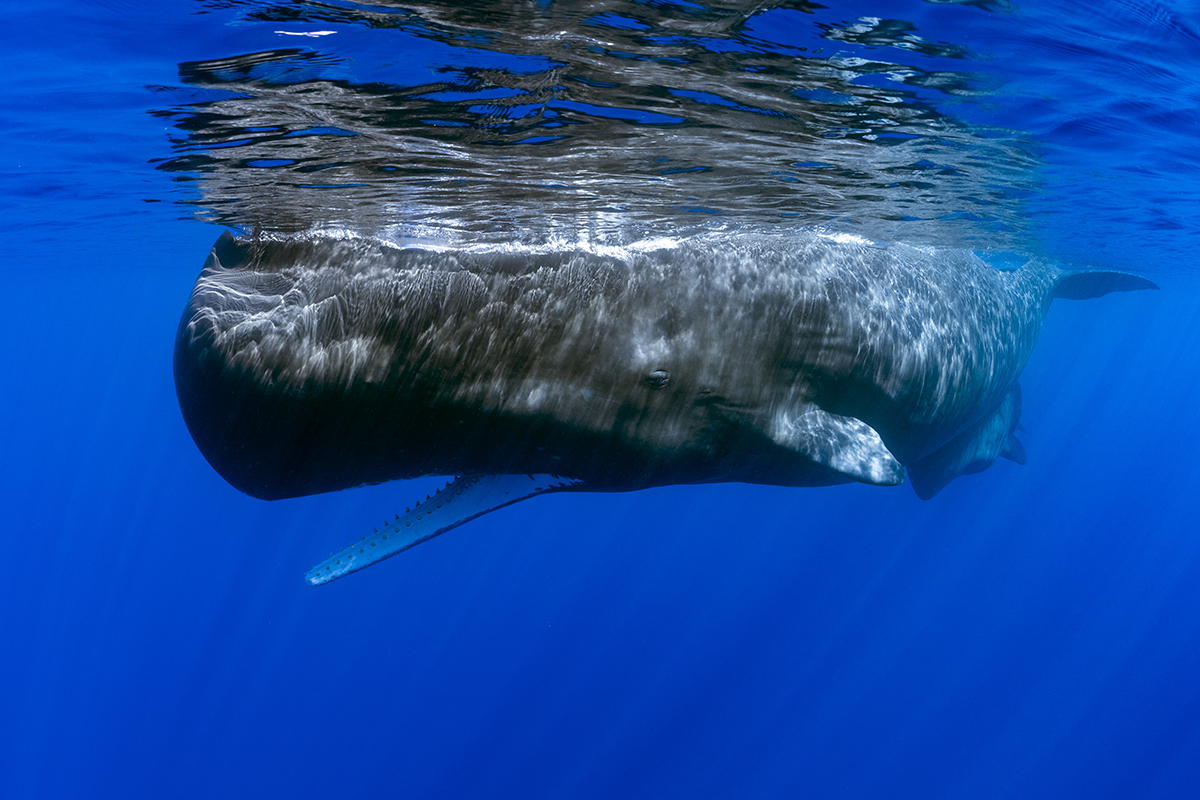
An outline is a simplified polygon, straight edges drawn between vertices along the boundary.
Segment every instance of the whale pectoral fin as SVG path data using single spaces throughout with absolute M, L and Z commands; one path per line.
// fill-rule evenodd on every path
M 1000 452 L 1000 456 L 1012 461 L 1023 466 L 1027 464 L 1027 455 L 1022 443 L 1014 435 L 1009 435 L 1004 447 Z
M 448 531 L 482 515 L 536 495 L 564 490 L 580 484 L 580 480 L 547 474 L 526 475 L 495 475 L 459 477 L 402 516 L 397 514 L 394 521 L 386 521 L 383 527 L 311 568 L 306 574 L 306 580 L 313 585 L 321 585 L 371 565 Z
M 1064 272 L 1059 278 L 1052 293 L 1052 297 L 1072 300 L 1097 298 L 1112 292 L 1122 292 L 1152 289 L 1157 290 L 1158 286 L 1150 280 L 1135 274 L 1115 271 L 1079 271 L 1077 272 Z
M 776 417 L 771 436 L 776 443 L 800 453 L 814 462 L 854 480 L 875 485 L 896 485 L 904 482 L 905 470 L 886 447 L 878 433 L 863 421 L 853 417 L 836 415 L 811 405 L 797 415 L 782 413 Z

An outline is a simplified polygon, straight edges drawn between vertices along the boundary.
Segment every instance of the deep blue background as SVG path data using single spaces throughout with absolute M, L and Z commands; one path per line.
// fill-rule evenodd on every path
M 560 495 L 521 503 L 344 581 L 313 590 L 301 578 L 312 561 L 425 490 L 419 481 L 270 504 L 238 495 L 211 470 L 193 446 L 176 408 L 169 359 L 179 312 L 217 229 L 177 218 L 184 191 L 146 164 L 166 148 L 147 85 L 172 84 L 177 62 L 220 50 L 225 30 L 187 4 L 41 4 L 4 11 L 2 154 L 0 517 L 0 797 L 711 797 L 1186 798 L 1200 785 L 1200 527 L 1197 512 L 1200 315 L 1187 240 L 1095 231 L 1107 261 L 1144 267 L 1165 291 L 1056 304 L 1024 379 L 1027 467 L 1004 462 L 923 504 L 906 488 L 675 487 L 627 495 Z M 1094 193 L 1084 169 L 1041 200 L 1061 248 L 1090 220 L 1088 198 L 1110 214 L 1114 180 L 1102 164 L 1135 161 L 1116 132 L 1076 144 L 1054 124 L 1042 132 L 1061 170 L 1095 157 Z M 1132 219 L 1154 204 L 1168 216 L 1194 214 L 1195 176 L 1180 166 L 1176 193 L 1159 172 L 1123 186 Z M 1195 125 L 1156 120 L 1139 124 L 1184 166 L 1194 155 Z M 1171 106 L 1170 87 L 1149 86 L 1149 105 Z

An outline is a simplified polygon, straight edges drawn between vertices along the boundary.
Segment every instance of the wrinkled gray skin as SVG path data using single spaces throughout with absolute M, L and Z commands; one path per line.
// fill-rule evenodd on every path
M 320 237 L 251 243 L 222 235 L 196 284 L 179 328 L 174 361 L 178 394 L 186 422 L 209 463 L 236 487 L 257 497 L 280 498 L 429 474 L 553 473 L 582 480 L 581 490 L 631 490 L 666 484 L 736 481 L 795 486 L 902 482 L 907 464 L 920 495 L 931 496 L 959 474 L 985 469 L 999 455 L 1024 456 L 1013 436 L 1020 414 L 1016 385 L 1053 297 L 1083 298 L 1154 285 L 1122 273 L 1068 273 L 1035 260 L 1012 272 L 994 269 L 971 252 L 878 245 L 846 237 L 798 233 L 784 237 L 735 236 L 615 249 L 398 249 L 370 239 Z

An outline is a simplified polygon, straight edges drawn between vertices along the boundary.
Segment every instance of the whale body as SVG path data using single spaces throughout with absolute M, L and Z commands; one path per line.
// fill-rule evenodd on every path
M 251 240 L 221 234 L 194 287 L 177 332 L 174 365 L 178 399 L 189 430 L 206 459 L 231 485 L 257 498 L 278 499 L 426 475 L 464 476 L 431 499 L 309 572 L 309 581 L 322 584 L 499 507 L 547 491 L 626 491 L 673 484 L 735 481 L 790 486 L 822 486 L 852 481 L 893 486 L 909 475 L 919 495 L 930 498 L 958 475 L 981 471 L 1002 455 L 1024 463 L 1024 450 L 1014 436 L 1020 417 L 1019 378 L 1052 300 L 1156 287 L 1140 276 L 1116 272 L 1069 272 L 1035 258 L 1014 269 L 998 269 L 972 251 L 874 243 L 849 236 L 800 231 L 783 236 L 712 236 L 620 247 L 484 246 L 469 248 L 401 247 L 368 237 L 333 235 Z

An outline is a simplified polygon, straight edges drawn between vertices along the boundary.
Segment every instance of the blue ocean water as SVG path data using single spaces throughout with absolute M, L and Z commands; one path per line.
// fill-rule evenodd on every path
M 1200 574 L 1197 267 L 1200 185 L 1194 117 L 1200 95 L 1200 13 L 1188 2 L 567 3 L 65 2 L 46 0 L 1 10 L 0 199 L 4 223 L 0 477 L 6 559 L 0 589 L 0 797 L 1187 798 L 1200 786 Z M 221 230 L 284 232 L 345 226 L 398 238 L 624 240 L 638 236 L 817 226 L 882 239 L 1051 255 L 1066 263 L 1141 271 L 1163 290 L 1055 304 L 1023 379 L 1026 467 L 1004 461 L 923 503 L 907 487 L 802 489 L 733 485 L 538 498 L 491 515 L 345 580 L 315 590 L 301 579 L 310 563 L 436 483 L 430 479 L 268 504 L 236 493 L 208 465 L 192 443 L 175 403 L 170 357 L 179 314 L 210 245 Z

